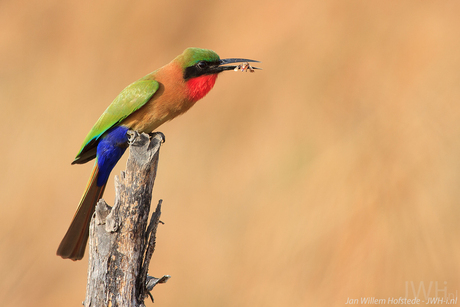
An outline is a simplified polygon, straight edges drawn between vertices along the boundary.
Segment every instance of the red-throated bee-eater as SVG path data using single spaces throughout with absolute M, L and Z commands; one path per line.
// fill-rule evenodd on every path
M 101 116 L 87 135 L 80 150 L 72 164 L 82 164 L 96 158 L 94 167 L 85 191 L 69 228 L 58 248 L 57 255 L 74 260 L 81 260 L 84 254 L 89 232 L 89 224 L 97 202 L 102 196 L 110 173 L 127 148 L 128 144 L 127 130 L 134 130 L 140 132 L 150 133 L 162 124 L 185 112 L 212 89 L 219 73 L 228 70 L 237 70 L 243 66 L 233 66 L 228 64 L 243 62 L 259 62 L 253 60 L 237 58 L 227 59 L 221 59 L 214 51 L 195 48 L 189 48 L 168 64 L 133 83 L 128 86 L 118 95 Z M 243 67 L 252 67 L 245 63 Z

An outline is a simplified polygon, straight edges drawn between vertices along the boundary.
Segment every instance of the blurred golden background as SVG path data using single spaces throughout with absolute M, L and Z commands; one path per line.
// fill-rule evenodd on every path
M 70 222 L 90 174 L 92 163 L 80 167 L 70 165 L 89 129 L 112 100 L 127 85 L 171 60 L 189 46 L 215 50 L 222 58 L 245 57 L 262 61 L 263 70 L 254 74 L 228 72 L 219 76 L 215 89 L 185 115 L 161 127 L 167 142 L 162 146 L 153 202 L 164 199 L 162 219 L 150 272 L 153 276 L 172 275 L 171 281 L 154 289 L 155 306 L 343 306 L 349 298 L 372 297 L 383 298 L 413 296 L 411 286 L 432 286 L 430 296 L 442 295 L 460 290 L 459 240 L 460 198 L 460 3 L 456 1 L 322 1 L 238 0 L 231 2 L 207 1 L 20 1 L 0 1 L 0 123 L 2 139 L 0 190 L 0 301 L 2 306 L 80 306 L 85 296 L 87 257 L 78 263 L 56 257 L 55 251 Z M 112 205 L 114 197 L 113 177 L 125 167 L 126 156 L 112 174 L 104 198 Z

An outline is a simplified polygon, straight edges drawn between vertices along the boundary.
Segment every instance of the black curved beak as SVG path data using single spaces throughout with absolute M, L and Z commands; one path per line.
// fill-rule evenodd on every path
M 239 67 L 241 67 L 240 65 L 236 66 L 235 65 L 223 66 L 225 65 L 235 63 L 243 63 L 248 62 L 246 63 L 253 62 L 260 63 L 260 61 L 248 59 L 238 58 L 231 58 L 227 59 L 221 59 L 218 66 L 221 71 L 228 70 L 234 70 Z M 260 70 L 261 68 L 251 66 L 252 69 L 258 69 Z

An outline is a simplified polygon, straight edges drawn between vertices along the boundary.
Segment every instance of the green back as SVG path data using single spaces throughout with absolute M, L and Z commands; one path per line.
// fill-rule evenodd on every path
M 153 95 L 159 87 L 158 82 L 142 78 L 126 87 L 114 100 L 105 111 L 98 120 L 87 135 L 79 152 L 77 158 L 80 156 L 85 148 L 91 141 L 99 139 L 106 131 L 117 124 L 144 105 Z

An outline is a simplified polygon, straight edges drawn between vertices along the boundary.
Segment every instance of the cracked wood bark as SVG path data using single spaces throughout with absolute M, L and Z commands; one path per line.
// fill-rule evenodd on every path
M 149 291 L 145 287 L 147 276 L 148 266 L 154 249 L 156 228 L 159 221 L 161 201 L 151 219 L 150 225 L 147 225 L 153 186 L 158 163 L 160 145 L 164 140 L 164 136 L 160 133 L 153 134 L 151 140 L 147 134 L 138 134 L 134 132 L 130 132 L 131 145 L 129 147 L 129 155 L 126 171 L 115 177 L 115 187 L 116 193 L 115 204 L 111 209 L 102 198 L 98 203 L 90 227 L 89 250 L 89 260 L 87 290 L 84 306 L 143 306 L 144 300 Z

